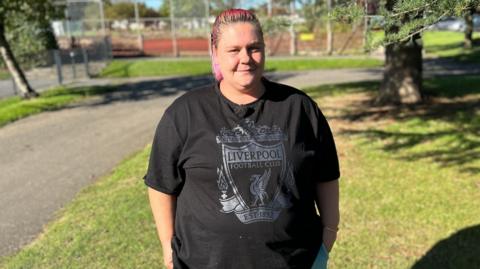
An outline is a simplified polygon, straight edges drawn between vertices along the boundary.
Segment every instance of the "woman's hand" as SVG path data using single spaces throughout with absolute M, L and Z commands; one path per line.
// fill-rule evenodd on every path
M 167 269 L 173 269 L 173 253 L 171 248 L 167 248 L 169 249 L 164 249 L 163 254 L 163 260 L 164 264 Z

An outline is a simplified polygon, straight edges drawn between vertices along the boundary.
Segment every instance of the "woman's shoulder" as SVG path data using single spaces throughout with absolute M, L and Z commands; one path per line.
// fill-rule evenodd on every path
M 200 86 L 196 88 L 191 89 L 174 100 L 171 105 L 167 108 L 166 113 L 170 114 L 175 113 L 180 113 L 186 109 L 201 105 L 210 101 L 211 101 L 215 94 L 214 90 L 215 84 L 211 83 L 206 85 Z
M 298 89 L 294 87 L 265 79 L 264 79 L 266 86 L 270 92 L 270 96 L 273 101 L 288 103 L 292 103 L 294 105 L 301 105 L 309 109 L 313 109 L 318 108 L 317 103 L 309 96 L 305 92 Z

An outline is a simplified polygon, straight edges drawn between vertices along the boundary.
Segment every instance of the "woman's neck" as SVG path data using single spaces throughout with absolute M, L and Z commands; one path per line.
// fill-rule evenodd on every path
M 226 84 L 221 81 L 219 87 L 222 95 L 230 101 L 237 104 L 241 105 L 248 104 L 254 102 L 260 98 L 264 94 L 265 90 L 263 83 L 260 82 L 258 86 L 247 89 L 241 90 L 235 89 Z

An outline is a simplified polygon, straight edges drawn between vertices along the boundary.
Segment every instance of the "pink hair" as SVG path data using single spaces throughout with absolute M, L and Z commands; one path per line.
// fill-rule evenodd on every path
M 254 25 L 258 31 L 259 35 L 263 38 L 263 32 L 260 24 L 257 18 L 253 12 L 247 10 L 241 9 L 227 9 L 217 16 L 212 28 L 211 37 L 212 55 L 211 53 L 212 67 L 212 71 L 214 75 L 216 80 L 219 81 L 223 79 L 223 75 L 221 73 L 219 65 L 216 61 L 213 51 L 213 49 L 217 47 L 221 34 L 221 28 L 223 25 L 227 25 L 240 22 L 250 23 Z

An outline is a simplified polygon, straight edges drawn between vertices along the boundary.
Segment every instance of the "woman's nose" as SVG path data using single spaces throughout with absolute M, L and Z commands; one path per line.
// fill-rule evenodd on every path
M 243 63 L 249 63 L 251 59 L 251 56 L 248 50 L 246 49 L 242 49 L 240 52 L 240 61 Z

